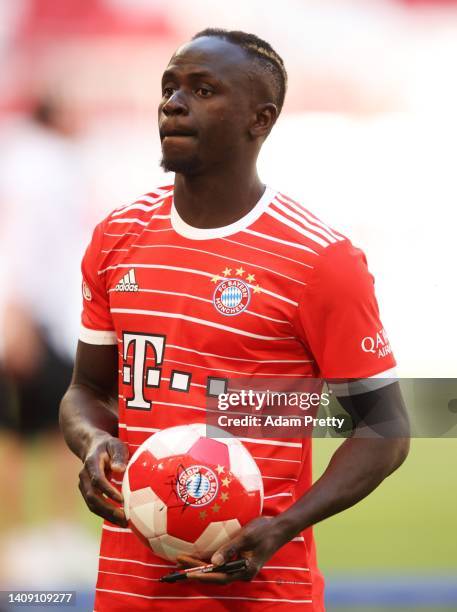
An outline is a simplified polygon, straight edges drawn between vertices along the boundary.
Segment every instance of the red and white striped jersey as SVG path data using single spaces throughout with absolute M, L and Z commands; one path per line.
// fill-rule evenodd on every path
M 306 377 L 337 378 L 378 377 L 396 365 L 379 317 L 373 281 L 363 253 L 344 236 L 322 222 L 300 204 L 269 187 L 248 214 L 230 226 L 208 229 L 193 228 L 181 219 L 173 203 L 173 187 L 167 185 L 114 212 L 96 227 L 82 264 L 84 304 L 80 340 L 94 344 L 117 344 L 119 348 L 119 437 L 128 444 L 131 454 L 153 432 L 175 425 L 205 421 L 207 395 L 220 387 L 220 382 L 241 376 L 298 379 Z M 251 582 L 221 586 L 159 583 L 157 578 L 171 570 L 171 564 L 152 554 L 130 530 L 104 523 L 95 607 L 96 611 L 170 609 L 185 602 L 185 611 L 204 610 L 323 610 L 323 580 L 317 566 L 312 530 L 308 529 L 278 551 Z M 243 439 L 263 475 L 265 494 L 264 515 L 273 516 L 285 510 L 311 486 L 311 439 Z

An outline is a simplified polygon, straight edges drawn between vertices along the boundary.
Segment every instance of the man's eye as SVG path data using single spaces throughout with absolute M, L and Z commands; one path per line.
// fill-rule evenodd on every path
M 196 91 L 197 95 L 198 95 L 205 98 L 210 97 L 213 93 L 211 89 L 204 87 L 199 87 Z
M 175 88 L 171 87 L 165 87 L 163 90 L 163 96 L 167 98 L 171 97 L 173 94 L 175 90 Z

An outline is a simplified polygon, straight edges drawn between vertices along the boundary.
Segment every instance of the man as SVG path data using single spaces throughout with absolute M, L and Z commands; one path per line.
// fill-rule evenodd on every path
M 72 385 L 61 403 L 61 425 L 69 446 L 85 463 L 80 475 L 80 489 L 90 509 L 104 518 L 95 610 L 171 609 L 178 603 L 186 610 L 323 610 L 323 581 L 317 568 L 311 525 L 360 501 L 404 461 L 408 451 L 406 416 L 397 384 L 385 378 L 396 364 L 389 350 L 373 351 L 363 339 L 380 337 L 387 348 L 372 284 L 363 254 L 296 202 L 262 184 L 256 173 L 256 159 L 282 108 L 287 78 L 282 60 L 269 44 L 250 34 L 206 29 L 176 51 L 163 75 L 159 120 L 164 169 L 176 172 L 174 186 L 162 188 L 113 213 L 97 227 L 83 262 L 83 323 Z M 341 402 L 361 418 L 379 406 L 405 437 L 367 438 L 356 433 L 339 447 L 322 478 L 312 486 L 309 438 L 291 441 L 263 439 L 245 441 L 263 474 L 265 491 L 264 516 L 249 524 L 232 542 L 215 553 L 212 561 L 218 564 L 234 555 L 248 558 L 248 569 L 233 575 L 196 573 L 185 583 L 167 585 L 156 581 L 172 567 L 143 546 L 129 529 L 122 510 L 104 497 L 121 503 L 118 487 L 129 456 L 152 432 L 171 426 L 205 420 L 206 395 L 214 395 L 228 377 L 242 376 L 304 379 L 311 376 L 329 379 L 373 377 L 373 390 L 362 393 L 349 383 Z M 241 280 L 245 292 L 234 296 L 228 313 L 215 298 L 226 278 Z M 182 566 L 200 565 L 200 560 L 182 557 Z

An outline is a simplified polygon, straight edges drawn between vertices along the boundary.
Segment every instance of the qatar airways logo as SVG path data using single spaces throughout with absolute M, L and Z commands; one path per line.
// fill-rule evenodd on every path
M 386 333 L 383 327 L 373 336 L 367 336 L 363 338 L 361 342 L 361 346 L 362 350 L 366 353 L 371 353 L 377 355 L 378 358 L 382 358 L 392 353 L 392 350 Z

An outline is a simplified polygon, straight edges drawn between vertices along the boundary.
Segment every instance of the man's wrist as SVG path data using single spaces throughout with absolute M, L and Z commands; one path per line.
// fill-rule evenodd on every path
M 298 513 L 290 510 L 290 509 L 274 517 L 274 525 L 272 525 L 276 538 L 280 543 L 280 547 L 292 540 L 298 534 L 309 526 L 305 521 L 303 516 L 297 516 Z

